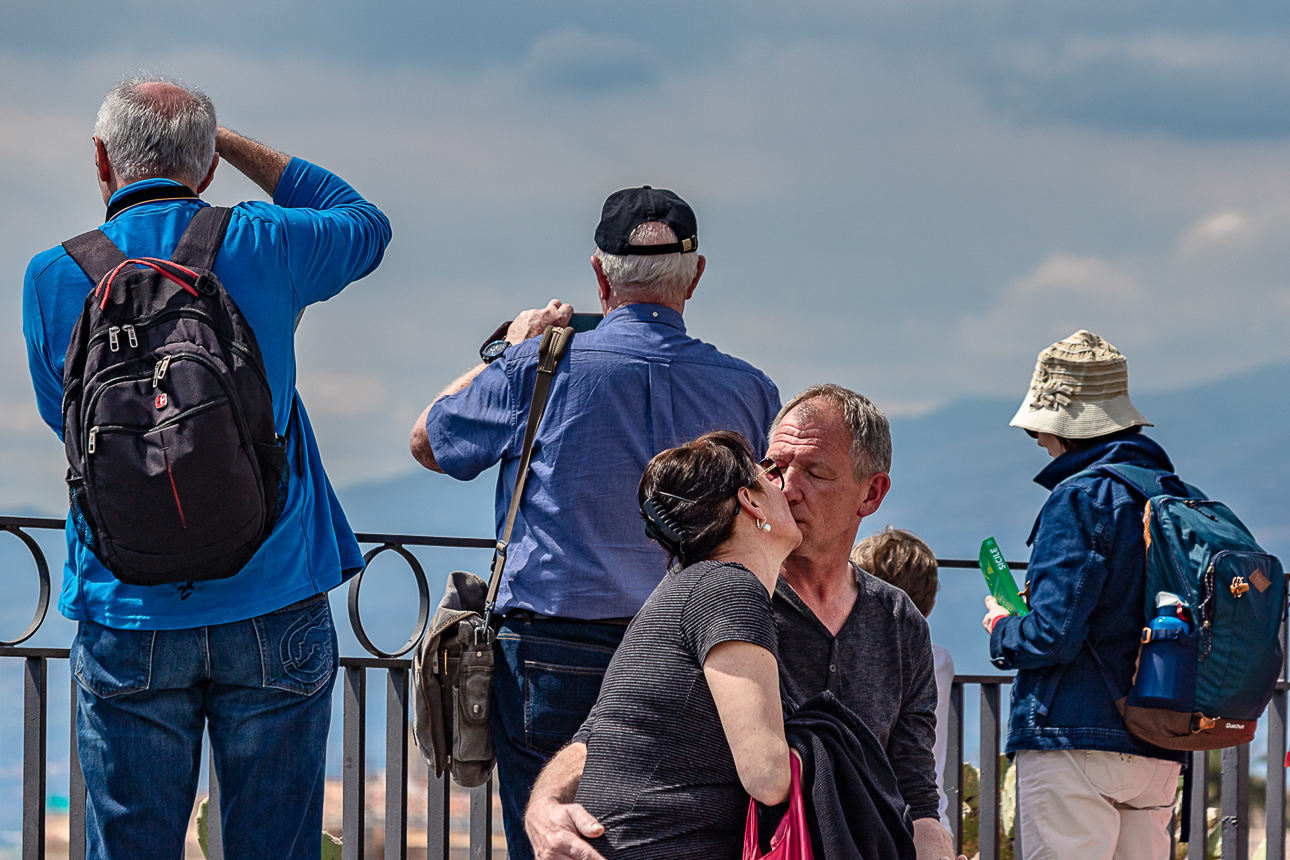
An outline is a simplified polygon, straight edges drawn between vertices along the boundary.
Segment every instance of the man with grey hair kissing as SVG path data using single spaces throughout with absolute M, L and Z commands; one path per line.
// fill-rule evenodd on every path
M 646 186 L 615 192 L 604 204 L 592 261 L 603 319 L 595 329 L 575 335 L 555 375 L 545 415 L 536 436 L 530 479 L 516 520 L 496 607 L 504 616 L 497 638 L 492 720 L 508 849 L 513 860 L 533 857 L 522 819 L 533 781 L 549 756 L 568 743 L 595 702 L 603 675 L 629 621 L 665 575 L 665 554 L 647 539 L 635 497 L 641 475 L 653 455 L 715 429 L 736 430 L 759 447 L 780 404 L 777 389 L 764 373 L 688 335 L 681 315 L 704 273 L 705 259 L 697 254 L 697 226 L 692 208 L 672 192 Z M 425 467 L 468 481 L 500 461 L 496 510 L 499 529 L 510 505 L 535 378 L 539 336 L 548 325 L 567 325 L 573 306 L 554 300 L 544 308 L 521 312 L 498 341 L 484 345 L 481 363 L 448 386 L 417 420 L 411 435 L 411 453 Z
M 79 477 L 68 470 L 73 499 L 59 611 L 79 624 L 70 659 L 76 682 L 76 744 L 86 786 L 85 854 L 94 860 L 181 857 L 197 788 L 204 732 L 209 734 L 220 792 L 224 850 L 229 857 L 315 858 L 319 856 L 325 752 L 338 654 L 326 592 L 363 568 L 363 557 L 326 476 L 308 417 L 295 392 L 294 322 L 306 305 L 325 300 L 377 268 L 390 237 L 389 222 L 339 176 L 217 126 L 215 107 L 202 91 L 163 78 L 126 80 L 106 95 L 91 139 L 106 223 L 32 258 L 24 285 L 24 331 L 39 413 L 68 446 L 69 462 L 94 464 Z M 223 159 L 273 198 L 215 210 L 200 200 Z M 186 559 L 146 585 L 111 552 L 124 532 L 140 539 L 130 557 Z M 119 361 L 85 381 L 68 349 L 86 366 L 86 342 Z M 63 393 L 75 394 L 94 390 L 81 420 L 63 421 Z M 137 259 L 150 258 L 178 279 L 147 281 Z M 206 538 L 220 529 L 237 529 L 235 550 Z M 259 485 L 226 481 L 235 470 L 257 472 Z M 250 373 L 222 372 L 216 352 Z M 110 326 L 91 314 L 108 307 Z M 102 283 L 102 304 L 86 299 Z M 111 487 L 125 476 L 133 493 Z M 96 473 L 95 498 L 85 491 Z
M 773 601 L 778 636 L 781 679 L 789 696 L 799 705 L 827 689 L 862 720 L 885 748 L 913 821 L 918 860 L 939 860 L 953 856 L 952 839 L 940 824 L 933 750 L 937 697 L 929 631 L 925 619 L 905 593 L 858 568 L 849 558 L 861 521 L 878 510 L 890 487 L 891 442 L 888 418 L 867 399 L 839 385 L 810 386 L 783 406 L 772 425 L 768 455 L 784 474 L 784 492 L 803 539 L 783 565 Z M 599 854 L 581 837 L 599 837 L 603 830 L 584 808 L 573 802 L 587 747 L 573 743 L 553 759 L 536 784 L 525 822 L 539 859 L 597 860 Z
M 936 860 L 953 855 L 951 838 L 941 825 L 933 749 L 937 698 L 930 638 L 926 620 L 903 591 L 868 574 L 849 560 L 860 522 L 877 511 L 890 488 L 891 440 L 887 417 L 866 398 L 838 385 L 826 384 L 810 387 L 784 405 L 773 425 L 768 454 L 785 474 L 785 493 L 804 540 L 784 564 L 773 600 L 785 689 L 799 703 L 827 689 L 863 720 L 886 750 L 912 818 L 919 860 Z

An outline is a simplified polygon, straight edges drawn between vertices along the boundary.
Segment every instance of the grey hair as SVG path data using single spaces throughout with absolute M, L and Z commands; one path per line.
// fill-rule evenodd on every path
M 861 482 L 877 472 L 889 472 L 891 466 L 892 448 L 889 422 L 884 413 L 865 397 L 841 386 L 829 383 L 810 386 L 783 406 L 772 423 L 770 430 L 771 437 L 784 417 L 793 412 L 807 421 L 819 413 L 820 409 L 812 400 L 825 400 L 838 408 L 852 436 L 850 454 L 856 479 Z
M 214 157 L 217 120 L 214 104 L 202 91 L 176 80 L 159 76 L 141 75 L 123 81 L 108 93 L 99 110 L 93 133 L 103 143 L 116 174 L 127 183 L 150 177 L 174 178 L 195 187 L 206 177 Z M 179 88 L 187 97 L 172 92 L 160 95 L 141 91 L 141 85 L 163 82 Z
M 660 302 L 674 303 L 683 301 L 698 272 L 698 254 L 693 252 L 650 255 L 614 255 L 597 248 L 594 255 L 600 259 L 604 274 L 617 295 L 628 302 Z M 664 222 L 645 222 L 635 227 L 629 237 L 629 244 L 640 245 L 668 244 L 678 242 L 675 232 Z

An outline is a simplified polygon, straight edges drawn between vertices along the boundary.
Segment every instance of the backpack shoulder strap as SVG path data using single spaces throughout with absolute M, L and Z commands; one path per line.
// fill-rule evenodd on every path
M 1192 497 L 1203 497 L 1199 490 L 1186 484 L 1175 474 L 1165 470 L 1125 464 L 1102 464 L 1076 473 L 1063 480 L 1063 484 L 1081 477 L 1108 477 L 1116 480 L 1148 499 L 1161 495 L 1182 495 Z M 1172 492 L 1165 482 L 1174 483 L 1186 492 L 1180 493 Z
M 127 259 L 123 252 L 98 228 L 79 235 L 62 243 L 63 248 L 95 285 L 99 284 L 106 275 Z
M 1114 702 L 1118 703 L 1120 699 L 1124 698 L 1125 694 L 1120 691 L 1109 670 L 1092 644 L 1086 641 L 1085 646 L 1093 659 Z
M 1171 494 L 1163 487 L 1162 480 L 1168 477 L 1173 477 L 1173 473 L 1142 467 L 1123 464 L 1102 465 L 1099 470 L 1110 477 L 1117 478 L 1123 483 L 1136 490 L 1148 498 L 1163 494 Z
M 1057 687 L 1070 664 L 1062 664 L 1057 666 L 1046 687 L 1041 697 L 1037 713 L 1039 717 L 1046 720 Z M 1114 702 L 1118 702 L 1123 696 L 1105 664 L 1091 643 L 1086 640 L 1081 649 L 1089 652 Z
M 170 259 L 173 262 L 188 266 L 211 270 L 228 226 L 232 210 L 226 207 L 207 207 L 200 208 L 190 221 L 175 250 Z

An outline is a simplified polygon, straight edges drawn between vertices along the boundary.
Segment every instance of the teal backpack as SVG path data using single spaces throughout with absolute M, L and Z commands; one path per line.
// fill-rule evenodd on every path
M 1126 693 L 1120 691 L 1096 651 L 1092 652 L 1130 732 L 1143 741 L 1172 750 L 1210 750 L 1251 742 L 1259 718 L 1273 694 L 1285 660 L 1279 631 L 1286 614 L 1286 582 L 1280 561 L 1262 549 L 1250 532 L 1228 507 L 1184 483 L 1187 496 L 1171 495 L 1165 487 L 1183 483 L 1168 472 L 1117 463 L 1095 467 L 1071 477 L 1094 475 L 1114 478 L 1146 499 L 1143 522 L 1146 551 L 1145 625 L 1133 687 Z M 1157 597 L 1163 593 L 1166 609 L 1158 609 Z

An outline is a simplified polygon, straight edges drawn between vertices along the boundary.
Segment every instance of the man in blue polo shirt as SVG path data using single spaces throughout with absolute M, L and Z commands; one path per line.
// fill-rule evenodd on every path
M 635 493 L 646 464 L 657 453 L 714 429 L 741 432 L 762 455 L 769 426 L 780 406 L 777 389 L 768 377 L 748 364 L 687 335 L 682 314 L 705 268 L 705 258 L 697 254 L 697 227 L 693 210 L 673 192 L 645 187 L 617 191 L 605 202 L 592 259 L 604 318 L 595 330 L 576 334 L 555 375 L 546 412 L 536 438 L 527 492 L 517 516 L 497 606 L 505 616 L 497 640 L 493 726 L 508 847 L 513 860 L 533 858 L 522 816 L 534 780 L 546 760 L 570 740 L 595 701 L 603 674 L 630 621 L 665 573 L 665 555 L 646 539 Z M 484 345 L 480 364 L 447 387 L 413 426 L 411 446 L 414 457 L 428 468 L 468 481 L 501 461 L 496 500 L 497 526 L 500 532 L 514 486 L 536 372 L 537 338 L 548 325 L 567 325 L 574 309 L 555 299 L 544 308 L 521 312 L 500 341 Z
M 98 178 L 108 215 L 100 230 L 129 257 L 170 257 L 223 157 L 271 196 L 274 203 L 250 202 L 235 207 L 212 269 L 255 332 L 272 396 L 275 430 L 288 439 L 290 477 L 288 497 L 271 533 L 248 563 L 233 577 L 180 585 L 132 586 L 117 580 L 67 524 L 68 556 L 58 608 L 80 624 L 70 661 L 78 683 L 77 748 L 87 787 L 87 844 L 89 858 L 180 857 L 197 785 L 203 728 L 210 733 L 221 790 L 225 850 L 231 857 L 318 858 L 332 682 L 338 658 L 326 592 L 362 567 L 361 553 L 325 474 L 306 412 L 295 391 L 294 323 L 306 305 L 328 299 L 377 268 L 391 235 L 387 218 L 338 177 L 310 163 L 275 151 L 217 125 L 214 106 L 202 92 L 159 78 L 127 80 L 109 93 L 100 110 L 93 137 Z M 24 283 L 24 331 L 40 415 L 61 438 L 63 365 L 74 325 L 94 284 L 60 245 L 33 258 Z

